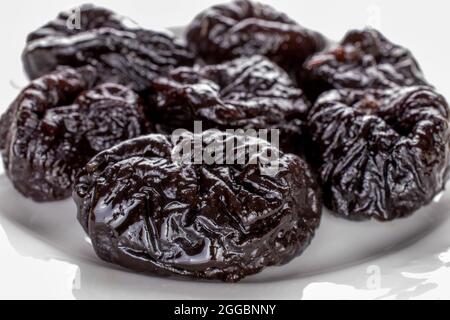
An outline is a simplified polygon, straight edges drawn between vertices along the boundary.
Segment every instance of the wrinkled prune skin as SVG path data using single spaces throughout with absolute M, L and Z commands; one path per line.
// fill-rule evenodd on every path
M 72 36 L 82 32 L 105 27 L 121 30 L 125 30 L 133 28 L 137 29 L 138 25 L 125 17 L 118 15 L 110 10 L 105 8 L 95 6 L 91 4 L 84 4 L 77 8 L 59 13 L 56 19 L 49 22 L 43 26 L 29 34 L 27 38 L 27 43 L 40 39 L 49 37 L 60 37 Z M 73 15 L 79 13 L 79 25 L 75 25 L 76 22 Z M 78 12 L 74 9 L 79 9 Z
M 361 90 L 345 89 L 330 91 L 322 95 L 312 109 L 308 119 L 313 142 L 318 150 L 319 158 L 312 162 L 319 164 L 319 171 L 325 205 L 338 215 L 354 220 L 373 219 L 385 221 L 407 216 L 432 200 L 435 195 L 442 191 L 448 178 L 449 160 L 449 111 L 448 104 L 442 96 L 434 92 L 432 88 L 424 86 L 403 87 L 405 88 Z
M 94 85 L 97 80 L 96 71 L 93 67 L 85 67 L 80 69 L 64 68 L 35 80 L 21 92 L 0 120 L 0 147 L 4 163 L 5 171 L 17 190 L 27 197 L 39 202 L 58 200 L 70 197 L 75 175 L 95 154 L 122 141 L 144 134 L 148 128 L 142 106 L 137 95 L 126 87 L 115 84 Z
M 32 80 L 55 70 L 59 66 L 78 67 L 88 65 L 95 66 L 103 82 L 111 82 L 125 85 L 136 91 L 145 91 L 154 78 L 163 74 L 172 68 L 183 65 L 189 65 L 193 63 L 193 55 L 180 43 L 169 34 L 142 29 L 130 23 L 124 18 L 118 16 L 109 10 L 88 5 L 80 6 L 81 29 L 70 29 L 66 25 L 71 13 L 63 12 L 54 20 L 28 36 L 27 44 L 22 56 L 25 71 Z
M 226 61 L 241 56 L 252 56 L 257 54 L 266 56 L 276 63 L 286 69 L 301 65 L 310 55 L 322 49 L 326 42 L 323 36 L 318 33 L 302 27 L 286 15 L 277 11 L 272 7 L 256 2 L 244 0 L 238 0 L 228 3 L 214 6 L 200 13 L 189 25 L 186 36 L 189 47 L 206 62 L 214 64 Z
M 263 56 L 254 56 L 238 58 L 222 64 L 190 68 L 184 67 L 173 70 L 167 78 L 160 79 L 154 83 L 153 90 L 156 94 L 152 97 L 153 102 L 149 103 L 151 118 L 162 125 L 162 132 L 167 132 L 180 128 L 184 128 L 192 131 L 194 121 L 202 121 L 203 129 L 217 128 L 222 130 L 231 129 L 280 129 L 280 141 L 283 151 L 290 151 L 301 150 L 304 128 L 304 123 L 310 105 L 299 88 L 295 87 L 288 75 L 278 66 Z
M 317 53 L 307 60 L 299 77 L 304 79 L 300 81 L 307 91 L 312 91 L 312 95 L 316 97 L 326 90 L 347 88 L 360 89 L 370 88 L 385 89 L 400 86 L 425 85 L 427 84 L 417 62 L 409 50 L 391 42 L 377 30 L 368 28 L 363 30 L 353 30 L 347 33 L 342 41 L 331 49 Z
M 78 208 L 78 219 L 91 239 L 94 249 L 101 259 L 141 272 L 160 275 L 174 275 L 194 278 L 235 282 L 246 276 L 257 273 L 267 266 L 284 264 L 300 254 L 309 244 L 320 221 L 321 203 L 317 185 L 307 165 L 298 155 L 278 153 L 278 171 L 264 176 L 260 164 L 197 164 L 187 161 L 173 161 L 174 143 L 166 135 L 154 134 L 126 141 L 94 157 L 80 175 L 74 189 L 74 198 Z M 222 132 L 209 130 L 202 133 L 203 142 L 218 136 L 225 142 L 237 137 Z M 242 145 L 248 147 L 257 142 L 267 151 L 275 152 L 275 148 L 262 140 L 253 138 L 245 141 Z M 196 135 L 190 134 L 191 143 Z

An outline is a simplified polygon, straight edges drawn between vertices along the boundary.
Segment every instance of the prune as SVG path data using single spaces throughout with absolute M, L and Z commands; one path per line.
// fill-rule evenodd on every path
M 323 48 L 326 40 L 318 33 L 302 27 L 286 15 L 277 11 L 272 7 L 256 2 L 244 0 L 238 0 L 230 3 L 214 6 L 199 14 L 189 26 L 186 35 L 190 48 L 208 63 L 218 63 L 242 56 L 252 56 L 256 54 L 264 55 L 288 70 L 294 66 L 301 66 L 307 57 Z
M 434 196 L 443 189 L 448 178 L 449 166 L 449 120 L 449 108 L 445 99 L 428 86 L 413 86 L 388 89 L 377 89 L 363 90 L 345 89 L 330 91 L 322 95 L 312 109 L 308 119 L 314 146 L 320 158 L 313 162 L 318 163 L 325 205 L 330 208 L 338 215 L 357 220 L 373 218 L 384 221 L 407 216 L 432 200 Z
M 300 150 L 303 138 L 302 131 L 309 105 L 301 90 L 295 87 L 288 75 L 279 67 L 263 56 L 242 57 L 222 64 L 191 68 L 183 67 L 173 70 L 168 77 L 155 81 L 153 89 L 155 94 L 153 103 L 149 103 L 152 107 L 151 118 L 162 124 L 165 132 L 179 128 L 185 128 L 192 131 L 192 127 L 195 120 L 201 120 L 204 128 L 233 129 L 279 129 L 281 143 L 284 151 Z
M 417 62 L 409 50 L 391 42 L 378 31 L 368 28 L 363 30 L 353 30 L 347 33 L 341 43 L 329 50 L 317 53 L 307 60 L 301 73 L 300 78 L 304 77 L 303 84 L 313 90 L 316 97 L 322 92 L 333 88 L 337 89 L 346 88 L 361 89 L 370 88 L 385 89 L 400 86 L 425 85 L 427 84 Z
M 264 174 L 261 163 L 227 164 L 195 164 L 190 161 L 180 161 L 173 157 L 178 141 L 172 141 L 166 135 L 154 134 L 129 140 L 99 154 L 90 161 L 80 175 L 74 189 L 74 198 L 78 208 L 78 219 L 91 239 L 95 251 L 101 259 L 138 271 L 162 275 L 174 275 L 234 282 L 244 277 L 258 272 L 267 266 L 284 264 L 300 254 L 308 245 L 320 221 L 321 202 L 315 182 L 306 163 L 299 157 L 292 154 L 283 154 L 264 140 L 249 137 L 241 142 L 240 146 L 245 148 L 245 156 L 250 156 L 249 149 L 255 145 L 259 146 L 259 152 L 278 153 L 277 163 L 278 169 L 270 175 Z M 240 137 L 218 131 L 210 130 L 198 135 L 186 134 L 182 141 L 194 142 L 199 137 L 204 148 L 217 138 L 225 144 Z M 226 149 L 228 155 L 238 151 L 238 143 L 232 149 Z
M 96 79 L 96 70 L 91 67 L 84 67 L 79 70 L 64 68 L 34 81 L 22 91 L 0 120 L 0 147 L 3 157 L 5 170 L 16 188 L 24 195 L 36 201 L 49 201 L 63 199 L 70 196 L 75 175 L 95 154 L 116 144 L 121 141 L 141 135 L 146 131 L 147 126 L 142 107 L 136 94 L 126 87 L 115 84 L 105 84 L 94 86 Z
M 193 61 L 193 56 L 184 46 L 168 34 L 147 30 L 125 23 L 125 19 L 118 16 L 108 10 L 87 5 L 80 7 L 80 29 L 70 29 L 66 25 L 71 13 L 63 12 L 56 19 L 29 35 L 26 47 L 22 57 L 25 69 L 30 78 L 34 79 L 54 70 L 59 66 L 63 65 L 73 67 L 92 65 L 96 67 L 104 82 L 112 82 L 126 85 L 137 91 L 145 91 L 150 81 L 170 69 L 182 65 L 190 65 Z
M 84 4 L 77 8 L 59 13 L 56 19 L 49 22 L 43 26 L 29 34 L 27 38 L 27 43 L 40 39 L 49 37 L 59 37 L 72 36 L 82 32 L 105 27 L 121 30 L 125 30 L 133 28 L 139 28 L 137 24 L 123 16 L 120 16 L 108 9 L 88 4 Z M 79 14 L 78 21 L 74 18 L 76 14 Z M 80 24 L 76 25 L 76 21 Z

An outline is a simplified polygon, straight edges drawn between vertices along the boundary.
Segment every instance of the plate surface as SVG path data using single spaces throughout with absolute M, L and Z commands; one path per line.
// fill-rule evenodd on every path
M 450 192 L 446 192 L 432 203 L 409 218 L 388 223 L 368 222 L 349 222 L 332 216 L 325 211 L 321 225 L 311 245 L 303 255 L 285 266 L 270 268 L 237 284 L 228 284 L 155 277 L 133 273 L 115 266 L 104 263 L 97 258 L 76 219 L 76 209 L 71 200 L 49 204 L 37 204 L 20 196 L 3 174 L 0 178 L 0 222 L 13 248 L 23 256 L 34 258 L 35 262 L 56 260 L 64 262 L 59 267 L 67 273 L 64 281 L 75 298 L 86 299 L 90 298 L 163 299 L 228 299 L 254 299 L 347 298 L 386 298 L 431 297 L 440 293 L 444 286 L 450 286 L 445 278 L 450 276 L 450 254 L 448 236 L 450 229 L 448 210 L 450 206 Z M 29 268 L 33 269 L 33 263 L 28 262 Z
M 408 218 L 389 223 L 367 222 L 351 222 L 336 218 L 325 212 L 321 225 L 311 245 L 303 255 L 285 266 L 270 268 L 237 284 L 228 284 L 153 277 L 134 273 L 103 262 L 97 258 L 76 219 L 76 209 L 71 200 L 49 204 L 36 204 L 19 195 L 5 176 L 0 164 L 0 260 L 2 264 L 0 275 L 0 298 L 158 299 L 299 299 L 330 298 L 334 299 L 409 298 L 450 298 L 450 220 L 448 215 L 450 207 L 450 190 L 443 193 L 432 203 Z M 439 90 L 449 98 L 448 75 L 440 71 L 450 68 L 448 57 L 450 50 L 434 30 L 445 30 L 449 27 L 444 25 L 447 10 L 443 2 L 428 11 L 420 4 L 410 3 L 410 15 L 404 16 L 404 5 L 390 1 L 381 1 L 380 7 L 371 7 L 372 1 L 356 1 L 348 6 L 318 1 L 301 4 L 302 8 L 294 8 L 292 1 L 277 1 L 276 6 L 292 15 L 296 19 L 337 39 L 348 29 L 366 22 L 366 9 L 381 13 L 383 32 L 411 48 L 424 68 L 431 82 L 436 84 Z M 16 2 L 2 13 L 2 25 L 15 25 L 15 28 L 1 28 L 2 39 L 24 39 L 27 32 L 53 16 L 59 10 L 73 5 L 71 1 L 46 2 L 48 5 Z M 3 53 L 1 80 L 2 91 L 0 110 L 4 109 L 26 82 L 20 75 L 20 53 L 24 42 L 20 41 L 11 41 L 11 47 Z M 171 23 L 188 22 L 195 13 L 210 4 L 181 2 L 177 4 L 178 12 L 185 12 L 182 17 L 166 13 L 175 5 L 169 1 L 151 11 L 165 14 L 155 14 L 151 21 L 154 25 L 166 25 Z M 103 1 L 105 5 L 138 19 L 139 23 L 145 20 L 149 12 L 142 1 L 132 4 L 116 1 Z M 33 14 L 32 23 L 26 24 L 30 17 L 21 17 L 22 26 L 10 12 L 20 12 L 20 6 L 27 6 Z M 310 14 L 320 12 L 325 5 L 331 6 L 325 19 L 317 19 L 318 15 Z M 416 24 L 416 17 L 427 17 L 431 17 L 426 24 Z M 398 23 L 399 15 L 405 17 L 401 28 Z

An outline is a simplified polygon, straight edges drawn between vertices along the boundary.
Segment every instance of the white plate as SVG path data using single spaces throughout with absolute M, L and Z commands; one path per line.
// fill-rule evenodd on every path
M 325 212 L 322 223 L 312 244 L 303 255 L 286 266 L 269 268 L 258 275 L 250 277 L 237 284 L 228 284 L 155 277 L 134 273 L 100 261 L 95 255 L 76 219 L 75 205 L 70 200 L 48 204 L 37 204 L 25 199 L 16 192 L 3 174 L 0 178 L 0 222 L 6 233 L 13 248 L 22 255 L 34 258 L 34 262 L 27 259 L 28 273 L 41 260 L 54 259 L 65 262 L 51 268 L 61 275 L 47 284 L 50 289 L 52 285 L 73 284 L 72 293 L 75 298 L 85 299 L 92 298 L 163 299 L 240 299 L 361 298 L 413 298 L 450 297 L 450 250 L 448 209 L 450 205 L 450 192 L 444 193 L 441 199 L 424 208 L 411 217 L 389 223 L 367 222 L 351 222 L 333 217 Z M 9 262 L 3 259 L 2 264 Z
M 141 299 L 304 299 L 324 298 L 341 299 L 400 298 L 450 298 L 450 221 L 448 214 L 450 206 L 450 191 L 445 193 L 438 199 L 409 218 L 388 223 L 368 222 L 351 222 L 336 218 L 324 212 L 322 223 L 311 245 L 304 254 L 286 266 L 270 268 L 237 284 L 231 284 L 153 277 L 134 273 L 100 261 L 95 255 L 76 219 L 76 210 L 71 200 L 48 204 L 36 204 L 19 195 L 5 176 L 0 174 L 0 298 L 18 298 Z

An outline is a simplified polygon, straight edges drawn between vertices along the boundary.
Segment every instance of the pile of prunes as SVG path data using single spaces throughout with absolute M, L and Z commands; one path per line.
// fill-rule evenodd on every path
M 448 103 L 427 81 L 410 51 L 390 41 L 375 29 L 352 30 L 338 43 L 332 43 L 320 33 L 303 27 L 286 15 L 266 5 L 246 0 L 239 0 L 210 8 L 200 13 L 186 29 L 184 37 L 179 39 L 170 34 L 145 29 L 107 9 L 86 4 L 73 11 L 64 12 L 28 36 L 22 58 L 25 71 L 31 81 L 11 104 L 0 120 L 0 147 L 6 173 L 16 189 L 26 197 L 38 202 L 62 200 L 72 196 L 78 208 L 78 218 L 100 259 L 142 272 L 235 282 L 268 266 L 285 264 L 302 253 L 311 241 L 321 221 L 322 203 L 334 214 L 347 219 L 388 221 L 410 215 L 429 202 L 442 191 L 449 176 L 450 118 Z M 195 156 L 178 159 L 173 156 L 180 151 L 180 140 L 205 152 L 214 141 L 227 145 L 225 161 L 195 161 Z M 238 133 L 245 130 L 279 132 L 278 143 L 257 136 L 244 138 Z M 276 171 L 267 174 L 267 164 L 253 160 L 276 154 Z M 79 16 L 79 25 L 73 26 L 68 22 L 75 11 Z M 195 123 L 201 123 L 203 131 L 195 132 Z M 227 161 L 230 154 L 244 161 Z

